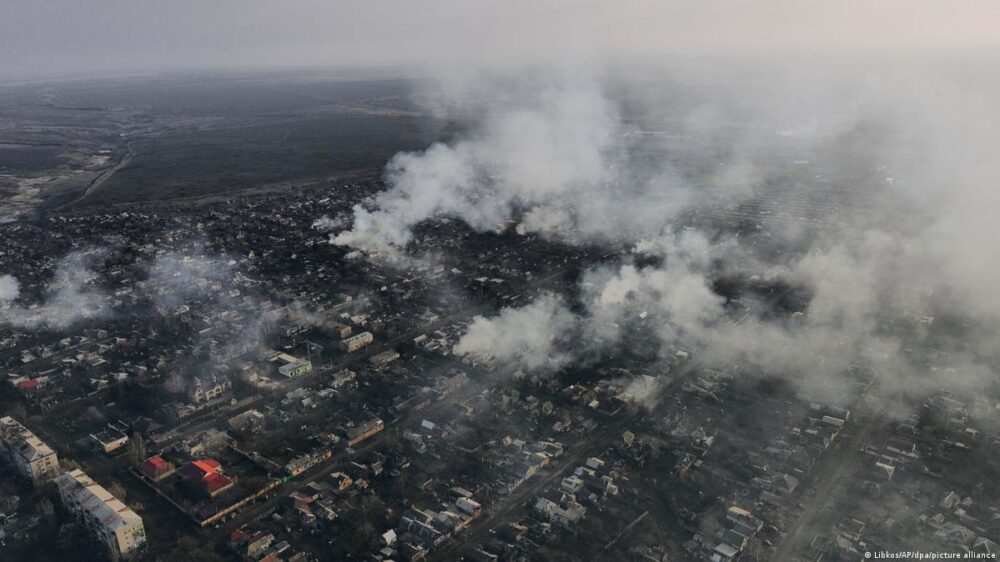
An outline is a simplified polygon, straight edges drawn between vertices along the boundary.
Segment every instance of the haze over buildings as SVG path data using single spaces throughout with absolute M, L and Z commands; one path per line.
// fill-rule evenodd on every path
M 897 552 L 943 553 L 985 560 L 1000 553 L 1000 313 L 998 232 L 1000 119 L 1000 5 L 984 1 L 812 1 L 456 2 L 65 2 L 8 2 L 0 18 L 0 465 L 0 536 L 5 560 L 123 559 L 177 561 L 440 560 L 839 561 Z

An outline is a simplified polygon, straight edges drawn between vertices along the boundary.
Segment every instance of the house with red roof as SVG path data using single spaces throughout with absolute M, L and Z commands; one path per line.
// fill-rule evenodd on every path
M 17 385 L 18 389 L 25 392 L 38 390 L 39 386 L 39 381 L 36 379 L 29 379 L 21 381 Z
M 255 560 L 269 548 L 275 539 L 274 535 L 268 532 L 263 531 L 259 531 L 249 534 L 242 529 L 238 529 L 230 535 L 230 546 L 245 560 Z
M 182 468 L 181 473 L 190 481 L 199 486 L 210 496 L 215 496 L 230 488 L 234 485 L 233 481 L 222 473 L 222 468 L 220 463 L 213 459 L 208 458 L 193 461 Z
M 158 455 L 145 460 L 140 466 L 139 469 L 144 475 L 154 481 L 158 481 L 175 472 L 175 466 Z

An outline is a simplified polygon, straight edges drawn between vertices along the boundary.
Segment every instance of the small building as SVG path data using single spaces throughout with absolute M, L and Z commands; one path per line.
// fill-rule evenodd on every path
M 348 446 L 352 447 L 374 435 L 380 432 L 384 429 L 384 424 L 381 419 L 377 418 L 354 427 L 348 428 L 345 432 L 345 436 L 348 440 Z
M 535 505 L 535 511 L 552 523 L 568 526 L 578 522 L 586 515 L 586 508 L 576 502 L 570 501 L 563 507 L 556 503 L 544 497 L 538 499 Z
M 109 424 L 105 429 L 96 434 L 91 434 L 90 437 L 105 454 L 110 454 L 123 448 L 128 442 L 128 437 L 121 429 L 116 426 Z
M 374 337 L 372 333 L 365 331 L 345 339 L 341 343 L 345 350 L 350 353 L 363 348 L 374 342 Z
M 287 474 L 292 476 L 296 476 L 332 457 L 332 451 L 327 448 L 323 448 L 297 457 L 288 462 L 284 467 Z
M 204 492 L 213 497 L 229 489 L 234 485 L 233 481 L 222 473 L 222 468 L 220 463 L 213 459 L 208 458 L 194 461 L 193 461 L 181 469 L 181 473 L 191 482 L 201 488 Z
M 354 481 L 350 476 L 342 472 L 334 472 L 329 475 L 334 489 L 339 492 L 344 492 L 350 488 Z
M 457 508 L 468 516 L 475 517 L 479 515 L 481 511 L 481 504 L 470 498 L 464 497 L 460 497 L 455 500 L 455 505 Z
M 332 379 L 332 384 L 334 388 L 339 388 L 356 380 L 357 376 L 355 372 L 345 368 L 333 374 Z
M 737 506 L 732 506 L 726 510 L 726 520 L 733 524 L 735 529 L 742 534 L 749 536 L 754 536 L 763 526 L 763 522 L 748 511 Z
M 327 325 L 328 329 L 335 334 L 336 334 L 342 339 L 348 338 L 351 334 L 352 330 L 351 326 L 339 323 L 334 322 Z
M 371 364 L 376 367 L 382 367 L 391 363 L 399 359 L 400 355 L 399 353 L 393 350 L 389 350 L 377 354 L 371 357 L 370 360 Z
M 279 374 L 287 378 L 294 378 L 312 372 L 313 368 L 311 361 L 307 360 L 297 360 L 281 366 L 278 369 Z
M 735 559 L 739 555 L 740 551 L 728 544 L 724 543 L 719 543 L 713 550 L 710 558 L 711 562 L 729 562 Z
M 179 451 L 191 456 L 199 456 L 211 451 L 224 447 L 232 439 L 224 432 L 213 428 L 209 428 L 183 440 L 176 444 L 175 448 Z
M 233 549 L 245 560 L 257 560 L 272 544 L 275 538 L 273 534 L 265 531 L 259 531 L 251 535 L 247 535 L 243 530 L 239 529 L 232 533 L 230 539 L 230 543 Z
M 39 387 L 39 383 L 38 379 L 27 379 L 21 381 L 17 383 L 16 387 L 21 391 L 25 393 L 35 392 Z
M 174 465 L 157 455 L 145 460 L 139 467 L 140 472 L 148 478 L 155 481 L 161 480 L 176 471 Z
M 561 480 L 561 489 L 566 492 L 575 494 L 584 487 L 584 481 L 578 476 L 572 475 Z
M 265 418 L 263 414 L 256 410 L 252 409 L 232 417 L 227 422 L 228 427 L 235 431 L 253 430 L 262 425 Z

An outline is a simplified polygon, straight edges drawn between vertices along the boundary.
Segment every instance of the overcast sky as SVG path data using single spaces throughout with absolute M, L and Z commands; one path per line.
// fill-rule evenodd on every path
M 1000 47 L 1000 1 L 989 0 L 354 0 L 1 0 L 0 5 L 0 79 L 212 68 L 244 68 L 438 61 L 445 62 L 505 63 L 581 57 L 657 56 L 678 53 L 763 54 L 844 51 L 880 52 L 988 49 Z

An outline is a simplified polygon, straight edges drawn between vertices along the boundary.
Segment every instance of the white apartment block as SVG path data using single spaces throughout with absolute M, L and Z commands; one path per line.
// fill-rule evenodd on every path
M 55 479 L 64 507 L 79 518 L 84 524 L 106 547 L 112 560 L 127 559 L 142 550 L 147 542 L 142 520 L 137 514 L 83 472 L 78 469 L 60 475 Z
M 25 477 L 37 484 L 46 482 L 56 477 L 60 468 L 56 453 L 29 430 L 10 416 L 0 418 L 0 453 Z

